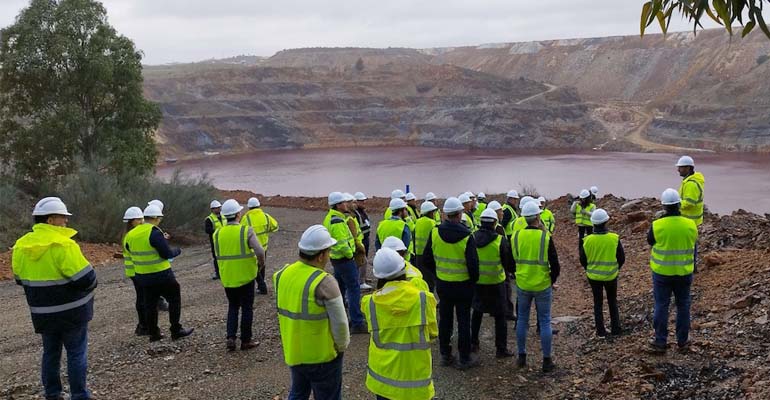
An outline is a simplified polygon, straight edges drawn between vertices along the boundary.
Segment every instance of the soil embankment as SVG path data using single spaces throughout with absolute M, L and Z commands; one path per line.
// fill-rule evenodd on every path
M 693 352 L 684 356 L 672 351 L 666 356 L 651 356 L 642 350 L 651 333 L 652 298 L 645 235 L 654 211 L 658 208 L 654 199 L 629 200 L 606 196 L 598 204 L 610 211 L 612 229 L 620 233 L 629 259 L 620 274 L 619 299 L 625 334 L 609 340 L 592 339 L 593 326 L 591 294 L 577 259 L 577 235 L 568 217 L 566 198 L 556 199 L 550 206 L 557 217 L 556 245 L 563 265 L 552 313 L 561 332 L 553 340 L 558 371 L 546 376 L 538 371 L 539 343 L 534 337 L 529 338 L 530 370 L 516 370 L 513 360 L 495 360 L 491 319 L 485 319 L 481 337 L 483 366 L 463 373 L 436 365 L 434 371 L 438 399 L 568 398 L 721 399 L 743 398 L 764 399 L 770 396 L 768 346 L 770 334 L 767 311 L 770 306 L 770 221 L 764 217 L 742 212 L 727 216 L 708 215 L 702 228 L 700 272 L 696 275 L 693 302 Z M 254 328 L 261 347 L 249 352 L 225 353 L 224 342 L 226 302 L 220 283 L 210 280 L 210 253 L 207 246 L 185 248 L 183 255 L 175 260 L 174 268 L 183 290 L 183 324 L 197 328 L 194 335 L 181 341 L 150 344 L 134 335 L 133 287 L 123 277 L 120 261 L 108 262 L 97 269 L 100 281 L 90 336 L 90 385 L 98 398 L 121 399 L 285 399 L 290 378 L 283 362 L 272 294 L 256 298 Z M 0 282 L 0 300 L 6 305 L 0 321 L 4 328 L 0 334 L 0 397 L 11 399 L 39 398 L 39 336 L 33 334 L 21 288 L 10 281 Z M 307 226 L 321 222 L 326 207 L 324 198 L 293 198 L 261 197 L 267 211 L 277 218 L 282 229 L 271 238 L 268 260 L 269 274 L 295 259 L 297 238 Z M 344 391 L 346 398 L 371 398 L 364 385 L 368 335 L 355 335 L 345 356 Z M 374 199 L 368 204 L 376 221 L 387 199 Z M 230 195 L 244 202 L 251 194 L 231 191 Z M 516 348 L 512 325 L 509 329 L 509 348 Z

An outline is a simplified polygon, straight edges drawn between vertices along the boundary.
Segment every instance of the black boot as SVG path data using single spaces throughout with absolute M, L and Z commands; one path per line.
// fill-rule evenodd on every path
M 137 325 L 135 329 L 135 335 L 138 336 L 148 336 L 149 334 L 149 332 L 147 328 L 141 325 Z
M 551 357 L 544 357 L 543 360 L 542 370 L 545 374 L 554 370 L 556 366 L 553 362 Z
M 177 340 L 186 337 L 190 335 L 194 332 L 194 328 L 190 328 L 184 329 L 186 328 L 180 328 L 179 330 L 171 333 L 171 339 L 173 340 Z
M 527 363 L 526 360 L 526 354 L 518 354 L 516 365 L 519 368 L 525 368 Z

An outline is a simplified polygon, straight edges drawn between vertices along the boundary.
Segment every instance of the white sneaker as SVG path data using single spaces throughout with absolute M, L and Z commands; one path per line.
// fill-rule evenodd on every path
M 369 290 L 373 287 L 365 283 L 361 283 L 363 284 L 360 284 L 360 289 L 365 290 Z

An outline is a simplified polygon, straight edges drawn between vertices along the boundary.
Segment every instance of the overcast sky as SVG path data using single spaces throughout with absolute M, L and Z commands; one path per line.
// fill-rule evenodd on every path
M 245 54 L 268 56 L 283 49 L 305 47 L 341 47 L 345 46 L 429 48 L 491 43 L 621 35 L 638 35 L 640 11 L 643 0 L 411 0 L 276 0 L 103 0 L 111 24 L 122 34 L 132 39 L 145 54 L 144 62 L 148 64 L 194 61 Z M 0 0 L 0 27 L 11 24 L 20 10 L 28 4 L 29 0 Z M 686 22 L 675 16 L 672 31 L 690 29 Z M 651 26 L 652 32 L 659 32 L 659 28 Z

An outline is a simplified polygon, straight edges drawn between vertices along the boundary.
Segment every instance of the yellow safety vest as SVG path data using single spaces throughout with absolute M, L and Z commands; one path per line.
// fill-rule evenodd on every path
M 437 332 L 435 311 L 436 301 L 432 294 L 418 289 L 404 281 L 392 281 L 372 295 L 365 296 L 360 303 L 371 333 L 368 357 L 368 365 L 366 385 L 369 390 L 380 396 L 396 400 L 426 400 L 434 398 L 435 392 L 432 380 L 432 359 L 430 342 Z
M 150 245 L 150 237 L 154 224 L 145 223 L 137 226 L 128 233 L 125 240 L 130 250 L 130 254 L 134 267 L 135 274 L 148 274 L 160 272 L 171 268 L 170 262 L 166 259 L 161 258 L 156 249 Z
M 33 225 L 32 231 L 19 238 L 13 246 L 12 261 L 12 268 L 15 280 L 24 287 L 33 321 L 36 315 L 48 315 L 70 310 L 80 307 L 90 302 L 94 296 L 94 291 L 84 291 L 62 297 L 58 303 L 36 304 L 31 302 L 30 292 L 38 292 L 45 291 L 51 294 L 43 297 L 48 301 L 55 299 L 57 294 L 62 295 L 57 289 L 81 278 L 93 271 L 92 266 L 83 255 L 77 243 L 71 238 L 78 233 L 74 229 L 56 226 L 43 223 Z M 42 296 L 33 296 L 38 299 Z
M 406 274 L 407 280 L 413 284 L 414 286 L 423 291 L 430 292 L 429 287 L 427 283 L 424 279 L 421 271 L 415 267 L 409 262 L 405 260 L 406 268 Z
M 517 285 L 521 290 L 533 292 L 539 292 L 544 290 L 551 286 L 550 269 L 547 252 L 550 241 L 550 234 L 542 230 L 536 229 L 525 229 L 515 233 L 511 240 L 511 244 L 513 252 L 513 256 L 516 263 L 516 281 Z
M 121 241 L 122 245 L 122 250 L 124 266 L 124 272 L 126 277 L 131 278 L 135 276 L 134 265 L 132 260 L 131 255 L 127 248 L 126 243 L 126 239 L 128 236 L 129 230 L 123 237 Z
M 256 278 L 258 270 L 256 254 L 248 245 L 248 234 L 249 226 L 237 224 L 229 224 L 224 226 L 216 231 L 213 238 L 214 242 L 215 256 L 219 267 L 221 284 L 226 288 L 235 288 L 240 287 L 250 282 Z
M 492 285 L 504 282 L 505 278 L 505 272 L 501 261 L 500 250 L 503 238 L 498 235 L 496 239 L 483 247 L 477 248 L 477 252 L 479 260 L 479 278 L 477 284 L 484 285 Z
M 513 230 L 513 226 L 515 221 L 518 217 L 518 216 L 514 209 L 510 204 L 507 203 L 502 206 L 504 210 L 508 209 L 512 217 L 508 224 L 504 227 L 505 232 L 506 236 L 511 237 L 514 231 Z
M 259 208 L 255 208 L 248 211 L 241 219 L 241 224 L 252 227 L 258 240 L 263 248 L 267 251 L 269 239 L 269 234 L 277 231 L 279 227 L 277 221 L 271 216 Z
M 221 216 L 222 215 L 218 216 L 212 212 L 207 218 L 212 222 L 212 225 L 215 231 L 220 228 L 226 224 L 226 220 Z
M 552 212 L 548 209 L 543 209 L 542 213 L 540 214 L 542 222 L 549 233 L 553 234 L 555 229 L 555 218 Z
M 392 236 L 402 240 L 404 228 L 407 226 L 407 222 L 399 218 L 395 219 L 391 218 L 380 222 L 377 229 L 377 234 L 380 244 L 384 243 L 385 239 Z M 408 254 L 413 254 L 414 244 L 414 240 L 411 240 L 407 250 Z
M 681 199 L 681 207 L 680 211 L 682 216 L 692 220 L 698 226 L 702 225 L 704 212 L 704 178 L 701 173 L 697 172 L 685 178 L 684 178 L 680 186 L 679 192 Z
M 326 307 L 317 303 L 315 293 L 317 287 L 328 274 L 322 270 L 300 261 L 293 263 L 284 267 L 273 275 L 273 281 L 276 294 L 276 301 L 282 345 L 286 364 L 292 366 L 307 364 L 318 364 L 328 362 L 337 357 Z
M 587 265 L 586 272 L 588 279 L 596 281 L 611 281 L 617 278 L 619 267 L 618 261 L 616 256 L 619 240 L 619 236 L 614 233 L 609 233 L 599 234 L 595 233 L 585 237 L 582 245 L 587 259 Z
M 416 255 L 421 256 L 424 252 L 429 237 L 432 230 L 435 228 L 436 224 L 435 220 L 430 218 L 426 216 L 421 216 L 417 221 L 415 229 L 414 244 L 415 251 Z
M 355 247 L 355 240 L 347 224 L 347 216 L 336 210 L 330 209 L 323 222 L 324 227 L 326 227 L 330 234 L 337 242 L 331 249 L 331 258 L 336 260 L 353 258 Z
M 347 222 L 352 221 L 355 227 L 356 231 L 350 233 L 354 234 L 354 238 L 355 242 L 357 245 L 359 244 L 363 245 L 363 236 L 364 236 L 357 218 L 353 214 L 349 214 L 347 217 Z
M 434 214 L 434 220 L 436 221 L 436 225 L 440 224 L 441 222 L 441 212 L 440 210 L 436 210 Z
M 667 276 L 684 276 L 692 274 L 694 270 L 694 252 L 698 234 L 696 225 L 693 220 L 680 216 L 671 216 L 661 218 L 653 222 L 652 228 L 656 244 L 651 248 L 650 267 L 656 274 Z
M 521 216 L 516 218 L 513 222 L 512 227 L 512 232 L 514 233 L 527 228 L 528 224 L 525 217 Z
M 576 225 L 581 226 L 586 226 L 591 227 L 593 226 L 590 220 L 590 216 L 592 211 L 594 211 L 596 207 L 594 203 L 589 204 L 584 210 L 582 206 L 579 202 L 575 209 L 575 221 Z
M 469 236 L 456 243 L 447 243 L 441 239 L 438 229 L 434 229 L 431 233 L 432 250 L 435 262 L 437 279 L 447 282 L 459 282 L 466 281 L 470 279 L 467 268 L 465 255 L 465 251 Z

